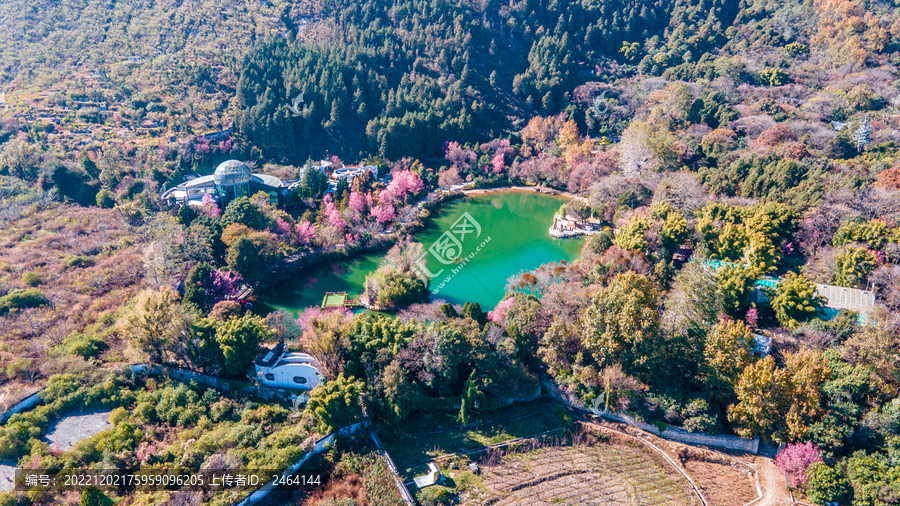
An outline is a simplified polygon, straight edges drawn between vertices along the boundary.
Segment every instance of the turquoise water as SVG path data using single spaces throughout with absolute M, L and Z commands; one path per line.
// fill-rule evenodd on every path
M 492 309 L 503 296 L 508 278 L 549 262 L 570 261 L 578 257 L 584 239 L 551 239 L 548 233 L 554 215 L 567 198 L 524 191 L 509 191 L 466 197 L 446 204 L 436 211 L 426 229 L 415 235 L 414 240 L 422 243 L 428 251 L 425 263 L 428 272 L 438 274 L 431 282 L 432 300 L 444 300 L 453 304 L 462 304 L 468 301 L 479 303 L 485 311 Z M 366 275 L 378 267 L 385 256 L 383 252 L 332 262 L 304 271 L 295 278 L 282 283 L 261 294 L 258 299 L 265 310 L 284 309 L 293 312 L 320 304 L 325 293 L 343 291 L 355 297 L 361 293 Z M 449 260 L 457 257 L 471 259 L 458 263 Z

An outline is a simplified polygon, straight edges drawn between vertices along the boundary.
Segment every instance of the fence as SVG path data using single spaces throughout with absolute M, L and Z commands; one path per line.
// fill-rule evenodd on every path
M 354 424 L 343 427 L 332 433 L 316 441 L 315 446 L 298 461 L 283 471 L 280 477 L 288 477 L 296 473 L 308 459 L 331 447 L 334 439 L 337 435 L 349 435 L 364 427 L 368 427 L 368 419 Z M 262 500 L 278 487 L 276 480 L 274 480 L 253 492 L 244 499 L 234 504 L 234 506 L 249 506 L 257 503 Z
M 3 424 L 13 415 L 32 408 L 41 402 L 40 396 L 41 390 L 39 390 L 24 399 L 4 412 L 0 414 L 0 424 Z
M 239 392 L 251 395 L 255 395 L 267 399 L 283 396 L 283 392 L 272 388 L 245 381 L 225 379 L 185 370 L 175 369 L 160 365 L 144 363 L 133 365 L 129 368 L 136 373 L 143 373 L 153 376 L 165 376 L 183 382 L 189 382 L 193 381 L 224 392 Z
M 662 430 L 656 425 L 639 421 L 621 412 L 603 411 L 595 412 L 586 408 L 577 398 L 563 391 L 551 380 L 546 379 L 542 382 L 548 389 L 551 396 L 573 409 L 589 414 L 597 415 L 607 419 L 636 427 L 666 439 L 692 445 L 701 445 L 745 452 L 754 454 L 758 454 L 760 441 L 758 437 L 750 439 L 727 435 L 714 435 L 702 432 L 693 432 L 665 424 Z
M 408 506 L 415 506 L 416 503 L 411 494 L 400 478 L 398 469 L 386 449 L 382 445 L 374 429 L 371 433 L 371 437 L 374 443 L 385 459 L 390 469 L 396 485 L 401 495 Z

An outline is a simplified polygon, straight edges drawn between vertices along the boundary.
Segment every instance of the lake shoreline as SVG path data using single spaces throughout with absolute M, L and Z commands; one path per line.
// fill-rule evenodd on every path
M 549 187 L 539 186 L 503 186 L 505 187 L 487 188 L 478 188 L 459 191 L 464 195 L 468 196 L 473 195 L 478 195 L 495 193 L 516 192 L 524 191 L 568 198 L 572 200 L 578 200 L 587 203 L 587 198 L 569 192 L 558 190 Z
M 503 290 L 504 280 L 521 269 L 511 269 L 509 258 L 520 258 L 520 252 L 531 258 L 518 266 L 522 269 L 530 270 L 548 262 L 576 258 L 580 249 L 577 242 L 554 240 L 548 233 L 554 214 L 567 197 L 544 189 L 536 191 L 527 187 L 503 187 L 444 193 L 440 202 L 433 206 L 431 217 L 422 221 L 423 232 L 414 229 L 416 240 L 428 244 L 435 243 L 451 226 L 458 214 L 467 209 L 474 214 L 470 218 L 488 226 L 488 234 L 480 238 L 487 242 L 488 236 L 494 236 L 492 244 L 511 245 L 512 251 L 491 247 L 486 252 L 490 267 L 478 268 L 482 261 L 464 268 L 444 265 L 432 254 L 427 260 L 431 273 L 444 274 L 435 279 L 447 277 L 454 269 L 471 284 L 472 289 L 466 288 L 464 297 L 458 293 L 461 279 L 451 282 L 436 296 L 443 298 L 480 300 L 492 307 Z M 285 301 L 294 300 L 286 305 L 293 311 L 301 306 L 321 305 L 321 295 L 315 291 L 357 293 L 363 278 L 362 271 L 376 268 L 379 261 L 378 254 L 390 246 L 386 242 L 382 248 L 369 248 L 354 255 L 341 255 L 341 260 L 332 256 L 319 264 L 337 261 L 337 268 L 345 271 L 336 276 L 307 260 L 308 270 L 296 269 L 298 288 L 279 293 L 280 288 L 296 284 L 291 283 L 274 286 L 275 292 L 260 290 L 257 294 L 266 309 L 285 308 Z M 478 207 L 468 208 L 470 200 L 494 203 L 494 208 Z M 281 277 L 291 277 L 296 275 L 283 272 Z M 523 242 L 523 226 L 528 239 Z M 469 243 L 470 248 L 477 247 L 476 243 Z M 499 202 L 508 202 L 502 208 Z M 452 211 L 460 206 L 459 213 Z M 478 299 L 472 290 L 481 295 Z M 347 284 L 340 280 L 352 280 Z M 306 284 L 308 278 L 313 284 Z M 434 229 L 437 224 L 441 231 Z

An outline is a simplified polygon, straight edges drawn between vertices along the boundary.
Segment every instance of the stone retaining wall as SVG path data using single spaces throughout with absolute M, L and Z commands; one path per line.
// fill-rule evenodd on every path
M 700 445 L 757 454 L 759 450 L 760 441 L 759 437 L 750 439 L 729 435 L 714 435 L 702 432 L 693 432 L 666 424 L 660 424 L 664 427 L 661 431 L 657 425 L 639 421 L 624 413 L 609 411 L 596 411 L 586 407 L 572 395 L 562 390 L 551 380 L 545 379 L 543 383 L 548 389 L 550 395 L 569 407 L 589 415 L 599 416 L 603 418 L 636 427 L 666 439 L 692 445 Z

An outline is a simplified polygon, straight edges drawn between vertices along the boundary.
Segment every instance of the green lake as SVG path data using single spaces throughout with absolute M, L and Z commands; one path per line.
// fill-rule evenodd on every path
M 430 281 L 431 300 L 444 300 L 452 304 L 462 304 L 467 301 L 478 302 L 485 311 L 492 309 L 504 294 L 507 281 L 511 276 L 534 269 L 545 263 L 563 260 L 571 261 L 577 257 L 583 244 L 583 239 L 552 239 L 548 233 L 554 214 L 567 199 L 528 191 L 505 191 L 465 197 L 445 204 L 435 211 L 427 227 L 415 235 L 414 240 L 423 244 L 427 250 L 425 264 L 430 274 L 439 274 Z M 354 298 L 361 293 L 366 275 L 378 268 L 385 254 L 381 252 L 331 262 L 306 270 L 295 278 L 284 282 L 258 296 L 262 311 L 283 309 L 293 312 L 321 304 L 324 293 L 345 291 Z M 470 259 L 464 263 L 449 261 L 457 257 Z

